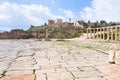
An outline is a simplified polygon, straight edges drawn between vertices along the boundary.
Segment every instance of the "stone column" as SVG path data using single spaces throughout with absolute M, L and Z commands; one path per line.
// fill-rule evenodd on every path
M 93 39 L 94 32 L 94 28 L 92 28 L 91 31 L 91 39 Z
M 94 28 L 93 31 L 93 39 L 95 39 L 95 32 L 96 28 Z
M 120 40 L 120 27 L 118 25 L 118 40 Z
M 88 27 L 87 30 L 87 39 L 89 39 L 89 34 L 88 36 L 89 31 L 88 33 L 89 29 Z
M 100 28 L 100 39 L 102 39 L 102 28 Z
M 118 40 L 120 40 L 120 26 L 118 26 Z
M 37 35 L 38 37 L 37 38 L 39 39 L 39 30 L 37 30 Z
M 118 40 L 118 27 L 115 27 L 115 40 Z
M 96 32 L 97 34 L 96 33 L 97 36 L 97 40 L 99 37 L 99 29 L 98 27 Z
M 110 29 L 111 28 L 107 27 L 107 37 L 108 41 L 110 38 L 110 35 L 109 37 L 110 33 Z
M 98 38 L 100 41 L 100 28 L 98 28 Z
M 92 28 L 90 28 L 90 40 L 92 36 Z
M 111 35 L 111 40 L 113 40 L 114 34 L 114 27 L 111 27 L 110 30 L 110 34 L 111 32 L 110 37 Z
M 105 40 L 105 27 L 103 27 L 103 40 Z
M 45 40 L 48 41 L 48 29 L 46 27 L 45 32 Z

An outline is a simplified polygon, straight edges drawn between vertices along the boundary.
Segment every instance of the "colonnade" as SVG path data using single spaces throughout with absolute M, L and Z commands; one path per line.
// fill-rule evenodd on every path
M 109 27 L 94 28 L 87 28 L 87 39 L 100 39 L 107 40 L 105 39 L 110 40 L 119 40 L 120 38 L 120 26 L 111 26 Z

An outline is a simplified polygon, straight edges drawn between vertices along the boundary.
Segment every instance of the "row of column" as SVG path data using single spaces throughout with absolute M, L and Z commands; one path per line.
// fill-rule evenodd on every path
M 88 28 L 87 31 L 87 38 L 90 39 L 103 39 L 106 40 L 104 39 L 111 40 L 119 40 L 120 38 L 120 27 L 116 26 L 112 27 L 108 27 L 96 28 Z

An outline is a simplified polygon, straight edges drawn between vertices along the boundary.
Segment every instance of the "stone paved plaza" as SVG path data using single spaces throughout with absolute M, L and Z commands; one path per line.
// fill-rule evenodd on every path
M 89 40 L 88 42 L 84 41 L 78 41 L 80 42 L 72 41 L 48 41 L 28 40 L 0 40 L 0 80 L 120 80 L 120 68 L 119 64 L 109 64 L 107 60 L 108 60 L 108 54 L 107 54 L 103 52 L 92 48 L 87 45 L 91 43 Z M 104 46 L 101 46 L 103 49 L 103 51 L 105 46 L 102 44 L 104 43 L 93 43 L 93 45 L 103 45 Z M 105 51 L 106 53 L 107 51 L 107 50 Z

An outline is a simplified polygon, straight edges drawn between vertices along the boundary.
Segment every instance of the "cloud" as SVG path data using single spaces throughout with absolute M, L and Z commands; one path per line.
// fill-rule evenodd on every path
M 12 17 L 10 15 L 4 14 L 0 14 L 0 20 L 8 20 Z
M 80 17 L 81 15 L 82 19 L 94 21 L 99 20 L 97 21 L 101 20 L 105 20 L 109 22 L 110 21 L 120 21 L 120 14 L 119 16 L 120 12 L 120 4 L 119 6 L 120 0 L 113 0 L 115 1 L 111 0 L 93 0 L 92 5 L 89 7 L 84 8 L 84 10 L 80 12 Z
M 17 12 L 21 14 L 19 15 L 24 15 L 22 16 L 28 19 L 28 20 L 34 24 L 41 24 L 45 21 L 42 21 L 47 19 L 48 18 L 43 16 L 48 16 L 49 18 L 51 14 L 49 9 L 47 9 L 49 8 L 42 5 L 38 5 L 34 4 L 31 5 L 20 5 L 20 10 Z
M 0 31 L 10 31 L 11 30 L 11 28 L 8 27 L 0 27 Z M 13 28 L 12 29 L 13 29 Z
M 4 2 L 0 4 L 0 26 L 6 26 L 10 28 L 25 28 L 25 29 L 31 25 L 41 25 L 45 23 L 48 19 L 55 19 L 59 18 L 64 19 L 66 18 L 64 16 L 52 14 L 51 10 L 46 6 L 45 6 L 41 4 L 37 5 L 38 4 L 31 4 L 29 5 L 25 4 L 21 4 L 6 2 Z M 5 29 L 9 30 L 6 28 L 5 28 Z M 1 27 L 0 29 L 2 29 Z
M 46 22 L 44 21 L 51 17 L 51 13 L 48 7 L 41 5 L 32 4 L 30 5 L 26 5 L 14 3 L 6 2 L 2 2 L 4 3 L 0 4 L 0 21 L 4 23 L 0 23 L 0 27 L 1 25 L 5 25 L 5 24 L 4 20 L 5 21 L 9 23 L 6 23 L 6 26 L 14 24 L 12 25 L 19 25 L 20 27 L 21 23 L 23 24 L 28 23 L 30 26 L 30 24 L 39 25 L 44 23 L 42 22 Z M 43 17 L 46 16 L 48 17 Z
M 73 18 L 74 16 L 73 12 L 70 10 L 64 10 L 64 14 L 65 13 L 67 17 Z
M 59 11 L 64 13 L 65 17 L 68 18 L 74 18 L 75 16 L 73 12 L 74 11 L 68 10 L 64 10 L 66 9 L 59 8 Z

